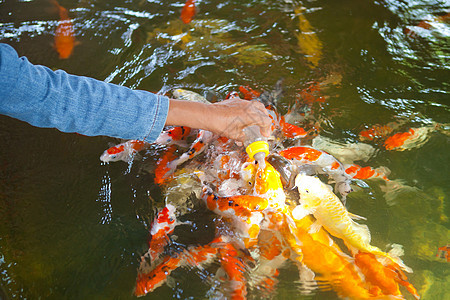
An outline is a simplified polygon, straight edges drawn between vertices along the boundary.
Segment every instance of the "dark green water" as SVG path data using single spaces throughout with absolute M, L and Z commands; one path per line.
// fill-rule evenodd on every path
M 328 100 L 314 111 L 323 121 L 321 134 L 336 141 L 357 142 L 359 132 L 368 126 L 396 121 L 398 117 L 408 120 L 399 130 L 435 123 L 449 123 L 450 29 L 448 21 L 434 21 L 430 29 L 413 27 L 423 20 L 448 14 L 450 7 L 449 1 L 215 1 L 198 1 L 198 13 L 190 25 L 183 25 L 179 19 L 183 1 L 87 1 L 60 1 L 69 11 L 79 43 L 68 60 L 60 60 L 52 45 L 59 14 L 48 0 L 24 1 L 0 1 L 0 42 L 8 43 L 34 63 L 135 88 L 164 93 L 178 86 L 220 99 L 243 84 L 260 89 L 271 89 L 280 78 L 284 78 L 285 93 L 277 106 L 283 113 L 294 103 L 297 92 L 334 74 L 340 81 L 322 92 Z M 88 137 L 35 127 L 0 115 L 0 283 L 7 298 L 50 299 L 130 299 L 132 295 L 140 255 L 146 250 L 149 224 L 156 208 L 162 207 L 164 196 L 160 188 L 153 184 L 152 167 L 162 150 L 154 146 L 145 152 L 141 161 L 101 165 L 98 156 L 116 140 L 105 137 Z M 367 182 L 370 186 L 348 195 L 349 210 L 367 218 L 373 243 L 383 249 L 389 242 L 404 245 L 403 261 L 415 271 L 408 276 L 424 299 L 446 299 L 450 286 L 449 263 L 436 256 L 438 248 L 450 243 L 449 218 L 449 139 L 448 132 L 431 132 L 428 140 L 423 146 L 400 152 L 383 150 L 380 144 L 371 144 L 381 150 L 366 165 L 388 167 L 392 172 L 389 178 L 402 180 L 409 188 L 396 193 L 388 200 L 379 181 Z M 176 298 L 199 299 L 207 298 L 209 287 L 195 271 L 177 270 L 172 285 L 161 287 L 146 297 L 150 299 Z M 275 298 L 336 299 L 332 292 L 316 291 L 313 296 L 301 296 L 298 291 L 298 271 L 290 265 L 282 269 Z M 311 25 L 311 36 L 317 37 L 321 44 L 311 54 L 299 44 L 299 18 L 305 18 Z M 179 234 L 204 240 L 201 228 L 180 230 Z M 405 33 L 405 28 L 418 32 L 414 37 Z M 257 299 L 261 294 L 250 292 L 249 298 Z M 318 63 L 311 63 L 311 55 L 317 55 Z M 301 7 L 305 8 L 301 16 L 295 13 Z M 403 290 L 406 299 L 412 298 Z

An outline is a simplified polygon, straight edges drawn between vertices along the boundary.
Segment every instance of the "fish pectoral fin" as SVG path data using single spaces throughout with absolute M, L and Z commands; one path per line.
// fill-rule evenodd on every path
M 349 217 L 354 220 L 367 220 L 367 218 L 348 212 Z
M 307 215 L 311 214 L 311 211 L 307 210 L 303 205 L 297 205 L 292 211 L 292 216 L 294 220 L 300 220 L 307 216 Z
M 321 229 L 322 225 L 317 221 L 315 221 L 310 227 L 308 231 L 309 234 L 313 234 L 318 232 Z

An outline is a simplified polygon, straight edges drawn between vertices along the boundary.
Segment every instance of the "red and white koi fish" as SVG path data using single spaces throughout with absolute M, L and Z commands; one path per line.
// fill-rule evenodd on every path
M 55 0 L 53 2 L 58 9 L 60 18 L 55 33 L 54 43 L 54 47 L 58 53 L 60 59 L 66 59 L 70 57 L 72 53 L 74 48 L 79 42 L 76 41 L 72 22 L 68 15 L 67 9 L 63 7 Z
M 210 264 L 217 257 L 219 249 L 229 240 L 221 236 L 216 238 L 208 244 L 203 246 L 191 247 L 180 252 L 167 256 L 156 266 L 149 272 L 139 272 L 136 281 L 136 285 L 134 293 L 138 297 L 143 296 L 153 291 L 164 284 L 171 273 L 174 270 L 181 267 L 196 267 L 201 269 L 204 266 Z
M 106 162 L 111 162 L 122 161 L 129 162 L 135 154 L 150 147 L 152 143 L 149 143 L 137 140 L 130 140 L 123 143 L 114 146 L 104 151 L 100 158 L 101 161 Z M 164 130 L 158 137 L 155 143 L 161 145 L 170 145 L 175 144 L 183 147 L 187 147 L 185 140 L 191 133 L 191 128 L 184 126 L 178 126 L 168 129 Z
M 191 128 L 184 126 L 177 126 L 169 129 L 164 130 L 158 137 L 155 142 L 156 144 L 163 145 L 167 145 L 176 144 L 182 147 L 187 147 L 185 140 L 190 135 L 192 131 Z
M 169 170 L 164 177 L 171 175 L 175 171 L 178 166 L 191 159 L 198 155 L 204 151 L 215 136 L 212 132 L 204 130 L 199 130 L 197 137 L 192 144 L 189 149 L 178 158 L 168 163 L 167 168 L 168 166 Z
M 275 231 L 267 230 L 262 230 L 258 239 L 258 243 L 259 257 L 257 267 L 252 271 L 252 275 L 249 282 L 251 286 L 258 287 L 269 293 L 273 292 L 278 281 L 277 278 L 279 274 L 279 268 L 283 266 L 290 256 L 290 251 L 281 241 L 276 235 Z
M 388 137 L 392 132 L 398 128 L 401 124 L 400 124 L 396 122 L 393 122 L 383 125 L 376 124 L 367 129 L 363 130 L 359 133 L 359 139 L 362 141 L 370 140 L 370 141 Z
M 380 178 L 384 180 L 388 181 L 390 180 L 386 177 L 390 174 L 390 170 L 385 167 L 378 168 L 374 169 L 372 167 L 368 166 L 366 167 L 362 167 L 356 164 L 352 164 L 350 165 L 346 165 L 345 168 L 345 172 L 355 179 L 359 179 L 363 180 L 365 179 Z
M 411 149 L 419 147 L 423 145 L 427 142 L 430 137 L 430 133 L 436 130 L 440 125 L 432 125 L 430 126 L 426 126 L 418 128 L 410 128 L 408 131 L 395 134 L 386 139 L 383 146 L 387 150 L 391 150 L 402 151 Z
M 260 229 L 260 224 L 264 217 L 262 212 L 269 204 L 268 200 L 261 197 L 248 195 L 244 195 L 225 197 L 219 197 L 213 193 L 210 189 L 205 186 L 203 189 L 202 199 L 210 210 L 220 216 L 230 219 L 233 227 L 238 232 L 240 237 L 244 244 L 245 249 L 255 245 Z
M 351 179 L 349 175 L 345 173 L 345 169 L 341 162 L 331 155 L 323 151 L 315 149 L 311 147 L 303 146 L 296 147 L 291 147 L 279 152 L 280 155 L 288 159 L 292 160 L 299 165 L 305 164 L 317 166 L 316 170 L 320 173 L 325 173 L 332 177 L 336 183 L 335 184 L 335 190 L 341 194 L 343 201 L 352 190 L 350 185 Z
M 119 161 L 123 161 L 127 162 L 131 160 L 133 156 L 138 152 L 150 147 L 151 144 L 149 143 L 137 140 L 130 140 L 112 147 L 104 151 L 104 153 L 100 156 L 100 160 L 106 163 Z
M 195 1 L 196 0 L 187 0 L 185 4 L 182 9 L 180 19 L 186 24 L 190 23 L 192 20 L 196 12 Z
M 218 252 L 224 241 L 223 237 L 218 237 L 208 244 L 203 246 L 191 247 L 181 252 L 166 256 L 160 263 L 149 272 L 139 272 L 137 277 L 135 290 L 134 293 L 137 296 L 143 296 L 161 286 L 166 282 L 169 275 L 176 269 L 180 267 L 195 267 L 202 268 L 202 266 L 211 263 L 217 255 Z
M 170 175 L 172 174 L 172 169 L 168 166 L 170 162 L 174 161 L 177 158 L 176 151 L 177 150 L 175 145 L 170 145 L 166 151 L 164 153 L 158 160 L 156 163 L 156 167 L 154 173 L 155 177 L 154 178 L 154 182 L 157 184 L 161 184 L 165 182 L 170 179 Z
M 245 276 L 246 267 L 243 260 L 239 255 L 238 250 L 230 243 L 226 243 L 219 250 L 219 261 L 221 266 L 221 270 L 223 270 L 227 277 L 224 281 L 228 284 L 225 290 L 230 292 L 226 293 L 227 299 L 238 300 L 245 300 L 247 295 L 247 291 L 246 280 Z
M 157 214 L 151 225 L 148 255 L 152 264 L 163 251 L 165 246 L 169 243 L 169 235 L 173 234 L 174 229 L 179 223 L 176 218 L 175 212 L 176 210 L 175 206 L 168 204 Z

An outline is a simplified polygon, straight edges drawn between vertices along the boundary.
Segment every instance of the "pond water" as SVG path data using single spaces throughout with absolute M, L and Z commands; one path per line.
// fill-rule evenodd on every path
M 438 255 L 438 248 L 450 244 L 449 165 L 449 104 L 450 52 L 449 1 L 296 1 L 196 0 L 197 12 L 191 24 L 183 24 L 179 18 L 184 1 L 106 0 L 61 0 L 59 4 L 68 9 L 78 43 L 69 59 L 60 59 L 52 46 L 59 15 L 51 0 L 0 1 L 0 42 L 9 44 L 33 63 L 130 87 L 165 94 L 176 88 L 193 90 L 214 101 L 245 85 L 258 90 L 271 90 L 282 77 L 284 92 L 277 105 L 280 112 L 287 112 L 301 92 L 315 83 L 326 82 L 320 94 L 326 100 L 312 105 L 315 118 L 322 121 L 320 135 L 339 142 L 357 143 L 359 132 L 375 124 L 399 123 L 396 132 L 443 123 L 439 130 L 429 131 L 425 144 L 403 151 L 386 151 L 380 142 L 367 142 L 379 150 L 365 165 L 388 167 L 391 171 L 390 178 L 401 181 L 406 188 L 387 193 L 383 181 L 368 181 L 347 198 L 349 210 L 365 217 L 372 234 L 372 243 L 383 249 L 389 244 L 396 243 L 404 247 L 403 261 L 415 271 L 407 276 L 424 299 L 446 299 L 450 286 L 449 263 Z M 164 150 L 156 146 L 144 151 L 139 161 L 102 164 L 98 156 L 117 139 L 62 133 L 53 129 L 40 129 L 4 116 L 0 116 L 0 216 L 0 298 L 59 299 L 131 299 L 141 255 L 147 250 L 148 228 L 157 208 L 164 207 L 165 191 L 153 183 L 153 166 Z M 166 298 L 207 299 L 210 286 L 196 270 L 180 270 L 173 273 L 172 280 L 145 297 L 158 299 Z M 296 267 L 288 264 L 280 270 L 279 282 L 272 298 L 338 299 L 333 291 L 315 290 L 312 295 L 301 295 Z M 196 226 L 185 226 L 177 232 L 181 242 L 206 243 L 210 234 L 209 215 L 196 214 Z M 250 291 L 248 297 L 256 299 L 263 295 L 257 291 Z M 402 289 L 406 299 L 413 298 Z

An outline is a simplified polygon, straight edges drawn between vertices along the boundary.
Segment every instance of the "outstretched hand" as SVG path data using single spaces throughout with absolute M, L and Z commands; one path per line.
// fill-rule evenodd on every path
M 243 130 L 246 127 L 253 125 L 259 126 L 262 135 L 267 137 L 270 135 L 272 122 L 268 112 L 262 103 L 255 101 L 249 101 L 236 98 L 233 98 L 216 103 L 208 104 L 170 99 L 169 111 L 165 125 L 187 126 L 193 128 L 205 129 L 221 136 L 224 136 L 239 141 L 243 141 L 245 137 Z

